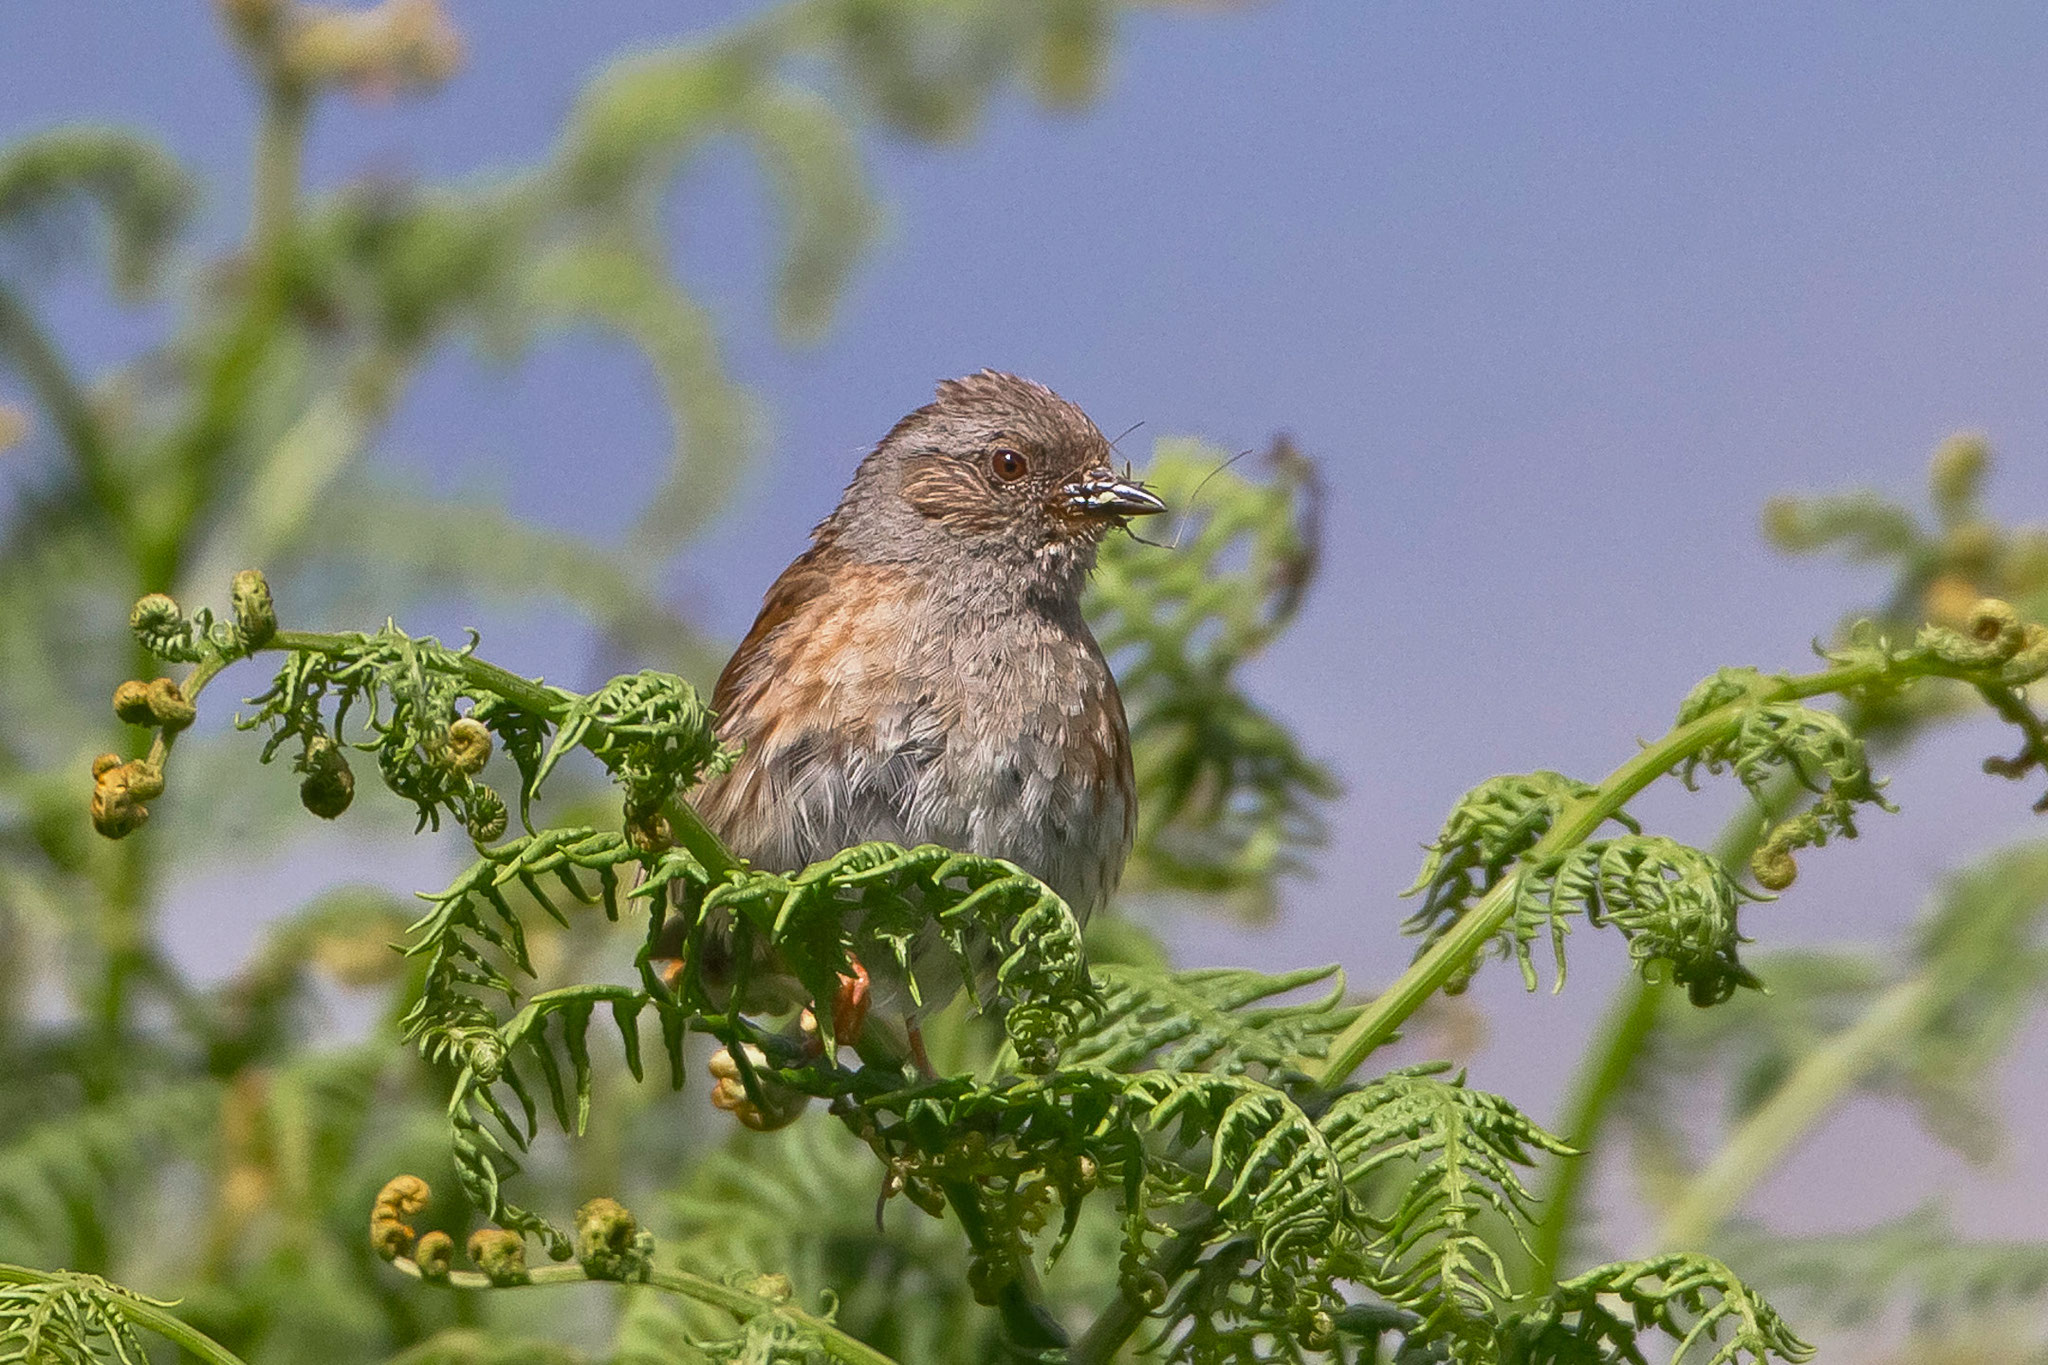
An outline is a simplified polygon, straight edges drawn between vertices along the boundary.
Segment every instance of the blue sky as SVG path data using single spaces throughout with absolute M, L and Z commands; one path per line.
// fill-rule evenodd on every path
M 1770 554 L 1756 535 L 1756 509 L 1772 492 L 1869 484 L 1916 497 L 1933 443 L 1960 427 L 1986 430 L 2001 458 L 1993 500 L 2009 519 L 2039 520 L 2048 501 L 2048 175 L 2048 14 L 2031 5 L 1366 5 L 1328 0 L 1213 14 L 1132 16 L 1105 100 L 1078 118 L 1005 99 L 971 141 L 942 149 L 878 139 L 867 150 L 891 223 L 823 344 L 790 351 L 768 325 L 762 189 L 738 157 L 716 157 L 676 195 L 673 236 L 681 270 L 720 317 L 732 369 L 767 401 L 772 439 L 732 518 L 667 576 L 669 592 L 733 635 L 868 446 L 939 377 L 990 365 L 1039 377 L 1086 406 L 1105 429 L 1198 434 L 1238 450 L 1285 428 L 1325 463 L 1332 491 L 1326 576 L 1297 631 L 1258 671 L 1261 692 L 1332 760 L 1347 784 L 1330 854 L 1367 874 L 1295 886 L 1282 924 L 1250 934 L 1189 925 L 1190 956 L 1276 967 L 1340 956 L 1361 985 L 1389 978 L 1406 958 L 1395 897 L 1455 795 L 1489 773 L 1544 767 L 1597 776 L 1660 730 L 1690 683 L 1724 663 L 1793 668 L 1875 580 Z M 483 483 L 527 515 L 584 532 L 624 527 L 667 446 L 648 380 L 602 342 L 571 338 L 544 346 L 515 378 L 458 354 L 434 362 L 378 456 L 441 484 Z M 329 110 L 308 156 L 316 184 L 369 170 L 461 175 L 530 160 L 544 150 L 578 86 L 611 54 L 749 11 L 750 5 L 454 0 L 471 62 L 444 97 L 425 104 Z M 252 104 L 202 4 L 10 0 L 0 50 L 0 137 L 78 117 L 148 124 L 203 173 L 223 232 L 240 217 Z M 1890 934 L 1909 921 L 1944 866 L 2037 828 L 2021 793 L 1975 772 L 2004 736 L 1984 727 L 1915 754 L 1893 783 L 1902 814 L 1871 821 L 1863 846 L 1814 854 L 1796 891 L 1748 921 L 1765 943 Z M 1856 1170 L 1790 1168 L 1767 1203 L 1825 1176 L 1821 1221 L 1905 1212 L 1934 1190 L 1955 1192 L 1978 1229 L 2016 1234 L 2048 1199 L 2048 1096 L 2027 1085 L 2009 1159 L 2033 1197 L 2002 1201 L 1883 1106 L 1861 1103 L 1840 1121 L 1867 1154 Z M 1497 1023 L 1474 1078 L 1549 1113 L 1561 1074 L 1621 965 L 1618 945 L 1582 933 L 1567 993 L 1523 998 L 1506 972 L 1481 985 Z M 71 288 L 57 318 L 78 355 L 110 360 L 150 331 Z M 1681 835 L 1705 836 L 1727 800 L 1658 797 L 1649 814 Z M 615 505 L 561 499 L 565 471 L 594 470 L 621 490 Z M 2035 1028 L 2014 1069 L 2048 1073 L 2048 1037 Z

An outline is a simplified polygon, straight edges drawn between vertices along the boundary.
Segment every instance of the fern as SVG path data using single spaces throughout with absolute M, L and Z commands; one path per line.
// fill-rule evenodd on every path
M 0 1264 L 0 1365 L 96 1365 L 103 1360 L 125 1365 L 147 1365 L 149 1357 L 139 1327 L 166 1337 L 206 1365 L 243 1365 L 233 1354 L 168 1313 L 169 1302 L 152 1299 L 93 1275 L 72 1271 L 40 1271 Z
M 1759 898 L 1739 887 L 1712 857 L 1662 836 L 1629 835 L 1591 843 L 1533 864 L 1517 885 L 1514 902 L 1514 934 L 1523 946 L 1545 926 L 1552 935 L 1562 975 L 1562 942 L 1568 914 L 1581 913 L 1590 925 L 1613 925 L 1629 941 L 1631 956 L 1648 978 L 1667 973 L 1699 1006 L 1720 1003 L 1740 988 L 1761 985 L 1738 960 L 1738 909 L 1743 900 Z
M 1165 1071 L 1235 1074 L 1255 1070 L 1271 1081 L 1302 1077 L 1301 1063 L 1322 1056 L 1330 1039 L 1355 1017 L 1356 1008 L 1344 1006 L 1345 981 L 1338 967 L 1310 968 L 1272 976 L 1239 969 L 1217 968 L 1169 973 L 1118 963 L 1092 969 L 1100 1004 L 1085 1030 L 1067 1046 L 1062 1057 L 1070 1065 L 1098 1065 L 1125 1072 L 1149 1065 Z M 1329 992 L 1317 1000 L 1252 1008 L 1261 1002 L 1331 980 Z
M 1715 1348 L 1704 1365 L 1731 1365 L 1774 1358 L 1794 1362 L 1810 1359 L 1814 1349 L 1785 1326 L 1775 1311 L 1714 1258 L 1695 1254 L 1676 1254 L 1602 1266 L 1559 1284 L 1538 1311 L 1514 1323 L 1503 1360 L 1541 1365 L 1641 1361 L 1636 1337 L 1644 1330 L 1656 1329 L 1676 1341 L 1672 1365 L 1685 1361 L 1696 1346 Z M 1616 1312 L 1606 1301 L 1615 1300 L 1628 1316 Z M 1724 1325 L 1728 1330 L 1726 1342 L 1718 1340 Z
M 162 147 L 132 133 L 108 128 L 76 127 L 41 133 L 14 144 L 0 159 L 0 229 L 50 264 L 88 234 L 79 231 L 80 208 L 95 208 L 105 235 L 110 274 L 119 293 L 133 297 L 144 293 L 156 279 L 165 255 L 188 219 L 194 195 L 192 179 Z
M 1772 1286 L 1774 1293 L 1838 1322 L 1864 1323 L 1905 1309 L 1922 1331 L 1933 1331 L 1993 1317 L 2000 1308 L 2037 1308 L 2048 1296 L 2048 1245 L 2038 1241 L 1968 1240 L 1957 1236 L 1944 1209 L 1932 1207 L 1850 1233 L 1801 1237 L 1767 1233 L 1752 1222 L 1731 1227 L 1722 1239 L 1726 1254 L 1742 1263 L 1758 1283 Z
M 644 1074 L 642 1017 L 654 1012 L 672 1085 L 683 1083 L 683 1042 L 692 1028 L 718 1037 L 754 1104 L 777 1092 L 821 1098 L 884 1162 L 886 1196 L 958 1217 L 972 1247 L 966 1273 L 976 1298 L 998 1307 L 1016 1342 L 1042 1332 L 1027 1292 L 1038 1240 L 1058 1216 L 1048 1258 L 1058 1258 L 1096 1190 L 1119 1191 L 1122 1294 L 1150 1302 L 1163 1259 L 1183 1282 L 1159 1307 L 1173 1356 L 1190 1361 L 1289 1358 L 1344 1334 L 1346 1284 L 1365 1284 L 1400 1318 L 1403 1347 L 1483 1360 L 1517 1329 L 1501 1239 L 1529 1221 L 1522 1166 L 1567 1149 L 1503 1101 L 1425 1072 L 1401 1072 L 1329 1096 L 1306 1070 L 1366 1017 L 1339 1000 L 1265 1003 L 1330 974 L 1182 973 L 1113 966 L 1090 978 L 1073 917 L 1053 893 L 1009 864 L 943 849 L 861 845 L 790 876 L 738 866 L 673 795 L 720 759 L 694 694 L 673 678 L 644 672 L 582 696 L 542 686 L 390 627 L 374 636 L 311 636 L 239 613 L 232 626 L 155 599 L 138 612 L 138 635 L 162 654 L 197 664 L 183 711 L 214 671 L 254 648 L 283 648 L 289 658 L 252 722 L 272 728 L 270 750 L 296 738 L 316 781 L 353 712 L 388 786 L 430 823 L 436 810 L 462 810 L 475 835 L 478 778 L 496 742 L 510 752 L 525 806 L 573 748 L 588 750 L 623 787 L 622 833 L 563 826 L 486 847 L 412 928 L 408 950 L 425 968 L 405 1029 L 429 1060 L 454 1067 L 452 1157 L 465 1194 L 500 1226 L 604 1278 L 643 1277 L 647 1253 L 579 1251 L 561 1228 L 506 1199 L 506 1181 L 539 1131 L 541 1087 L 560 1126 L 581 1133 L 590 1115 L 594 1061 L 587 1034 L 600 1006 L 609 1013 L 634 1078 Z M 1509 898 L 1502 931 L 1526 964 L 1529 942 L 1575 915 L 1620 930 L 1647 974 L 1667 973 L 1706 1005 L 1754 982 L 1735 956 L 1740 891 L 1712 858 L 1639 832 L 1553 849 L 1562 830 L 1597 824 L 1604 790 L 1541 774 L 1488 786 L 1455 814 L 1419 885 L 1432 887 L 1441 944 L 1492 899 Z M 859 959 L 901 979 L 911 1000 L 950 993 L 963 980 L 1008 1037 L 991 1078 L 914 1079 L 887 1066 L 841 1067 L 822 1002 Z M 1688 752 L 1754 777 L 1774 763 L 1865 800 L 1875 793 L 1835 730 L 1781 710 L 1748 724 L 1773 703 L 1764 690 L 1742 690 L 1703 714 L 1735 717 Z M 571 924 L 563 903 L 594 907 L 612 922 L 636 899 L 647 905 L 639 984 L 579 984 L 524 995 L 537 973 L 525 926 L 530 913 Z M 718 989 L 701 975 L 703 935 L 728 924 L 739 963 L 766 949 L 810 994 L 822 1039 L 817 1047 L 771 1032 L 741 1012 L 745 982 Z M 800 1358 L 834 1330 L 826 1317 L 748 1309 L 738 1336 L 706 1338 L 711 1354 Z M 1614 1335 L 1598 1297 L 1637 1292 L 1640 1275 L 1557 1308 L 1587 1341 Z M 648 955 L 670 914 L 686 946 L 681 976 L 659 980 Z M 1703 1320 L 1742 1317 L 1741 1343 L 1769 1325 L 1732 1281 Z M 157 783 L 174 726 L 164 721 L 147 775 Z M 1657 1302 L 1703 1303 L 1685 1276 Z M 445 1255 L 421 1250 L 419 1273 L 445 1277 Z
M 51 1118 L 15 1134 L 0 1150 L 0 1245 L 8 1256 L 25 1260 L 60 1262 L 72 1259 L 81 1222 L 92 1230 L 93 1241 L 105 1233 L 102 1222 L 118 1192 L 132 1185 L 161 1159 L 162 1152 L 188 1146 L 211 1118 L 221 1099 L 220 1086 L 206 1080 L 154 1087 Z
M 457 1167 L 467 1193 L 501 1222 L 566 1246 L 562 1233 L 502 1200 L 502 1175 L 518 1168 L 505 1140 L 523 1149 L 536 1134 L 537 1094 L 518 1068 L 522 1056 L 538 1068 L 562 1126 L 579 1133 L 588 1111 L 591 1064 L 586 1031 L 597 1004 L 606 1005 L 624 1040 L 626 1061 L 637 1079 L 643 1069 L 638 1016 L 652 1008 L 659 1020 L 673 1085 L 683 1085 L 682 1044 L 692 1020 L 744 1058 L 763 1045 L 776 1048 L 777 1082 L 812 1094 L 839 1094 L 847 1084 L 826 1051 L 816 1059 L 795 1055 L 719 1003 L 701 977 L 695 950 L 674 995 L 649 978 L 644 989 L 616 986 L 579 987 L 544 993 L 503 1021 L 479 989 L 512 1004 L 519 998 L 514 975 L 534 975 L 519 917 L 500 889 L 517 881 L 535 903 L 561 919 L 540 878 L 552 877 L 575 899 L 619 917 L 619 867 L 633 865 L 649 872 L 633 896 L 653 904 L 650 939 L 673 887 L 691 886 L 698 915 L 731 909 L 743 931 L 761 935 L 820 998 L 829 998 L 838 973 L 850 970 L 850 948 L 892 953 L 914 988 L 924 967 L 911 961 L 910 932 L 928 921 L 974 980 L 972 956 L 979 943 L 994 943 L 997 960 L 987 986 L 1018 1052 L 1046 1063 L 1072 1031 L 1088 997 L 1077 924 L 1056 896 L 1006 863 L 933 848 L 906 850 L 879 844 L 853 849 L 792 877 L 737 870 L 716 882 L 683 850 L 642 856 L 622 836 L 556 829 L 493 849 L 436 900 L 437 910 L 417 923 L 409 951 L 428 960 L 425 987 L 406 1019 L 407 1031 L 429 1057 L 461 1066 L 453 1106 Z M 523 1115 L 516 1120 L 494 1091 L 501 1084 L 519 1104 Z M 579 869 L 597 877 L 595 892 L 576 878 Z
M 1425 895 L 1421 908 L 1402 924 L 1405 931 L 1421 936 L 1425 949 L 1443 935 L 1464 911 L 1491 889 L 1543 838 L 1570 804 L 1594 796 L 1596 787 L 1556 772 L 1495 776 L 1466 793 L 1454 807 L 1437 839 L 1429 846 L 1422 869 L 1404 896 Z M 1501 956 L 1514 956 L 1530 990 L 1536 988 L 1536 973 L 1528 946 L 1540 926 L 1525 920 L 1502 932 L 1494 947 Z M 1562 921 L 1550 925 L 1555 941 L 1558 988 L 1563 986 Z M 1636 830 L 1624 813 L 1614 817 Z
M 70 1365 L 112 1359 L 123 1365 L 146 1365 L 147 1353 L 140 1335 L 121 1308 L 136 1295 L 95 1276 L 64 1272 L 22 1280 L 8 1274 L 12 1267 L 0 1267 L 0 1361 L 25 1365 Z M 159 1308 L 170 1305 L 150 1300 Z
M 1374 1272 L 1369 1283 L 1389 1299 L 1420 1315 L 1415 1335 L 1442 1334 L 1456 1341 L 1472 1330 L 1460 1320 L 1484 1318 L 1509 1293 L 1506 1264 L 1484 1234 L 1489 1212 L 1511 1227 L 1525 1221 L 1530 1195 L 1515 1172 L 1538 1152 L 1561 1153 L 1569 1150 L 1499 1097 L 1466 1089 L 1461 1079 L 1444 1080 L 1429 1071 L 1394 1072 L 1336 1100 L 1318 1123 L 1349 1179 L 1369 1181 L 1384 1172 L 1407 1180 L 1390 1212 L 1370 1218 L 1379 1235 L 1369 1253 Z

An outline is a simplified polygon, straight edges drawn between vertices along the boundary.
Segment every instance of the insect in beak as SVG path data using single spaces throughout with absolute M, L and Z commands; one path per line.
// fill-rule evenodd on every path
M 1119 477 L 1107 470 L 1095 471 L 1061 489 L 1070 508 L 1078 513 L 1107 520 L 1160 513 L 1167 510 L 1166 504 L 1136 482 Z

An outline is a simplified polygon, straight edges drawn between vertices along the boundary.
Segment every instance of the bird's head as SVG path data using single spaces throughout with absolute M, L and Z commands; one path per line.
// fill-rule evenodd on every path
M 1113 467 L 1111 446 L 1084 412 L 1041 384 L 986 369 L 978 374 L 939 383 L 934 401 L 903 418 L 862 465 L 838 510 L 822 529 L 862 558 L 966 566 L 976 562 L 1078 588 L 1103 537 L 1132 518 L 1166 511 L 1164 502 Z

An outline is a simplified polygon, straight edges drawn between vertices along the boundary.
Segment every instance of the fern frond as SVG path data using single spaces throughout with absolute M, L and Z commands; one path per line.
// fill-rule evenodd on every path
M 461 1068 L 450 1107 L 457 1171 L 466 1193 L 504 1226 L 537 1235 L 551 1247 L 567 1245 L 563 1232 L 504 1200 L 503 1181 L 537 1131 L 541 1085 L 564 1128 L 581 1132 L 592 1080 L 587 1030 L 598 1005 L 608 1008 L 636 1079 L 643 1065 L 639 1019 L 651 1008 L 657 1015 L 672 1086 L 683 1085 L 683 1042 L 691 1026 L 713 1033 L 741 1058 L 759 1054 L 781 1083 L 807 1095 L 842 1095 L 851 1084 L 827 1048 L 803 1057 L 789 1040 L 764 1033 L 736 1012 L 740 990 L 720 994 L 702 975 L 701 939 L 711 916 L 729 914 L 736 939 L 762 942 L 819 999 L 830 999 L 854 952 L 878 966 L 894 962 L 913 992 L 933 989 L 932 964 L 914 949 L 934 936 L 954 969 L 939 974 L 947 988 L 964 976 L 986 1008 L 999 1010 L 1013 1049 L 1035 1069 L 1049 1068 L 1090 1008 L 1091 992 L 1077 922 L 1057 895 L 1010 864 L 930 846 L 862 845 L 789 877 L 739 867 L 714 878 L 685 849 L 643 852 L 624 836 L 584 828 L 557 828 L 490 848 L 443 892 L 427 897 L 436 907 L 413 926 L 407 953 L 427 960 L 422 992 L 402 1022 L 426 1056 Z M 656 982 L 642 957 L 643 985 L 578 985 L 537 995 L 508 1020 L 500 1011 L 520 1002 L 519 978 L 535 975 L 520 911 L 506 893 L 516 884 L 530 903 L 568 925 L 550 887 L 617 920 L 624 899 L 648 904 L 650 942 L 672 900 L 689 944 L 684 971 L 672 990 Z M 602 712 L 611 755 L 637 742 L 631 715 L 615 707 Z M 645 871 L 644 879 L 625 899 L 619 893 L 626 871 Z M 829 1038 L 829 1010 L 818 1010 L 819 1025 Z
M 1527 867 L 1515 889 L 1511 927 L 1527 972 L 1528 945 L 1539 933 L 1550 933 L 1562 983 L 1563 941 L 1569 915 L 1581 914 L 1593 925 L 1611 925 L 1624 934 L 1639 970 L 1652 979 L 1667 973 L 1699 1005 L 1719 1003 L 1740 988 L 1756 988 L 1761 984 L 1738 960 L 1738 910 L 1745 900 L 1766 899 L 1741 888 L 1712 856 L 1662 836 L 1629 835 L 1587 843 Z
M 1424 895 L 1423 905 L 1401 927 L 1423 939 L 1417 953 L 1423 952 L 1453 926 L 1464 911 L 1500 881 L 1547 832 L 1567 807 L 1595 792 L 1594 786 L 1556 772 L 1540 771 L 1492 778 L 1467 792 L 1453 809 L 1437 839 L 1429 846 L 1421 872 L 1403 896 Z M 1529 950 L 1531 925 L 1506 925 L 1494 943 L 1501 957 L 1514 956 L 1530 990 L 1536 989 L 1536 973 Z M 1560 986 L 1563 978 L 1562 927 L 1552 925 Z M 1613 817 L 1634 832 L 1639 828 L 1623 813 Z
M 1925 1331 L 1993 1317 L 1999 1309 L 2037 1307 L 2048 1299 L 2048 1242 L 1965 1240 L 1957 1235 L 1946 1211 L 1938 1206 L 1920 1209 L 1901 1218 L 1848 1233 L 1801 1237 L 1768 1232 L 1755 1224 L 1736 1225 L 1717 1238 L 1717 1248 L 1778 1294 L 1841 1323 L 1858 1324 L 1904 1310 Z
M 45 1271 L 0 1263 L 0 1365 L 97 1365 L 110 1361 L 120 1365 L 148 1365 L 149 1357 L 138 1327 L 166 1337 L 204 1365 L 244 1365 L 231 1352 L 167 1312 L 172 1303 L 151 1299 L 94 1275 L 68 1270 Z
M 1419 1334 L 1463 1335 L 1462 1322 L 1484 1319 L 1509 1293 L 1506 1266 L 1489 1236 L 1497 1237 L 1488 1215 L 1515 1230 L 1525 1223 L 1530 1196 L 1516 1169 L 1530 1165 L 1536 1152 L 1562 1154 L 1571 1150 L 1503 1099 L 1436 1075 L 1442 1067 L 1394 1072 L 1335 1100 L 1317 1123 L 1348 1181 L 1395 1183 L 1401 1190 L 1389 1212 L 1366 1215 L 1379 1235 L 1369 1250 L 1372 1288 L 1420 1317 Z
M 1062 1059 L 1069 1065 L 1093 1064 L 1124 1072 L 1153 1066 L 1166 1071 L 1236 1074 L 1255 1069 L 1270 1081 L 1299 1074 L 1301 1060 L 1321 1057 L 1330 1040 L 1356 1016 L 1357 1008 L 1342 1005 L 1346 985 L 1339 967 L 1309 968 L 1274 976 L 1228 967 L 1170 973 L 1118 963 L 1092 969 L 1101 1004 L 1077 1037 L 1067 1044 Z M 1329 991 L 1318 1000 L 1256 1007 L 1260 1002 L 1334 979 Z
M 0 1267 L 0 1365 L 93 1365 L 108 1359 L 123 1365 L 147 1365 L 148 1355 L 139 1333 L 121 1310 L 123 1301 L 142 1301 L 139 1295 L 96 1276 L 68 1271 L 22 1273 L 18 1267 Z M 169 1303 L 147 1300 L 158 1308 L 168 1308 Z
M 792 875 L 743 870 L 711 886 L 689 925 L 693 941 L 712 912 L 730 911 L 741 931 L 767 941 L 817 1000 L 829 999 L 852 951 L 869 964 L 892 964 L 907 982 L 912 1000 L 922 1000 L 935 984 L 948 991 L 964 979 L 983 1007 L 1000 1010 L 1009 1040 L 1027 1069 L 1045 1070 L 1055 1063 L 1092 1003 L 1092 992 L 1078 923 L 1065 903 L 1045 885 L 1008 862 L 928 845 L 910 848 L 879 842 L 855 846 Z M 937 973 L 916 949 L 935 935 L 953 969 Z M 831 1025 L 822 1011 L 818 1022 L 829 1043 Z
M 1131 1092 L 1152 1130 L 1175 1133 L 1185 1148 L 1208 1147 L 1207 1169 L 1200 1176 L 1199 1192 L 1232 1229 L 1254 1237 L 1258 1254 L 1269 1270 L 1287 1270 L 1297 1277 L 1313 1262 L 1331 1253 L 1345 1226 L 1347 1173 L 1342 1152 L 1326 1132 L 1281 1091 L 1243 1076 L 1157 1072 L 1136 1078 Z
M 150 1170 L 165 1147 L 193 1141 L 211 1123 L 220 1100 L 220 1086 L 210 1081 L 193 1081 L 145 1089 L 37 1124 L 14 1136 L 0 1151 L 0 1254 L 24 1260 L 61 1260 L 70 1258 L 76 1218 L 104 1218 L 114 1191 Z
M 41 133 L 16 141 L 0 158 L 0 228 L 29 244 L 37 253 L 54 258 L 83 237 L 74 218 L 80 205 L 90 205 L 99 214 L 106 233 L 110 271 L 116 290 L 131 297 L 145 292 L 158 272 L 163 256 L 187 221 L 194 196 L 192 179 L 165 149 L 136 133 L 112 128 L 72 127 Z
M 1893 812 L 1871 771 L 1864 742 L 1841 716 L 1792 701 L 1761 702 L 1760 690 L 1786 680 L 1745 669 L 1723 669 L 1694 688 L 1680 707 L 1677 722 L 1680 727 L 1725 704 L 1748 701 L 1736 730 L 1717 743 L 1687 758 L 1678 768 L 1682 780 L 1692 787 L 1699 769 L 1715 772 L 1731 769 L 1760 807 L 1771 808 L 1768 787 L 1782 774 L 1814 796 L 1807 808 L 1777 821 L 1752 857 L 1751 868 L 1760 883 L 1771 890 L 1787 887 L 1797 874 L 1792 855 L 1802 848 L 1824 846 L 1832 837 L 1855 838 L 1855 809 L 1862 804 Z
M 1632 1262 L 1604 1265 L 1558 1285 L 1538 1310 L 1514 1322 L 1509 1329 L 1510 1352 L 1503 1359 L 1539 1365 L 1643 1361 L 1636 1339 L 1642 1331 L 1657 1330 L 1676 1342 L 1671 1365 L 1700 1360 L 1693 1348 L 1714 1348 L 1704 1365 L 1730 1365 L 1771 1360 L 1801 1362 L 1811 1358 L 1815 1350 L 1787 1327 L 1773 1308 L 1716 1259 L 1695 1253 L 1678 1253 Z M 1617 1301 L 1626 1316 L 1609 1306 L 1608 1300 Z

